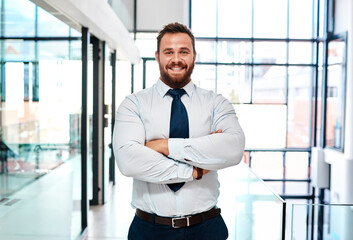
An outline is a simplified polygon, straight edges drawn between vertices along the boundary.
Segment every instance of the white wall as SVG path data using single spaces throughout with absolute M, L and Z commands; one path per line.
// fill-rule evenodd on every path
M 172 22 L 179 22 L 188 26 L 189 24 L 189 0 L 137 0 L 137 17 L 136 25 L 137 31 L 159 31 L 165 25 Z M 133 31 L 134 25 L 134 1 L 130 0 L 112 0 L 112 7 L 124 24 L 129 31 Z

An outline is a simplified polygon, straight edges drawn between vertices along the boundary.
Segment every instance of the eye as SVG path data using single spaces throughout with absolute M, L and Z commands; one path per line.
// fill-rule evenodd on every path
M 173 54 L 173 52 L 171 51 L 165 51 L 164 54 L 169 55 Z
M 181 54 L 185 55 L 189 54 L 189 52 L 185 50 L 184 50 L 180 52 L 182 53 Z

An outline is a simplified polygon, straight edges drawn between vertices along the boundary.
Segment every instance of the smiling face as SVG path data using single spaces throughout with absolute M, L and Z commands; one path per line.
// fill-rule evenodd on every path
M 170 87 L 174 89 L 182 88 L 183 87 L 190 82 L 192 73 L 195 63 L 196 52 L 194 51 L 191 38 L 185 33 L 166 33 L 161 40 L 159 48 L 159 52 L 155 52 L 156 59 L 159 65 L 160 71 L 160 77 L 162 81 Z

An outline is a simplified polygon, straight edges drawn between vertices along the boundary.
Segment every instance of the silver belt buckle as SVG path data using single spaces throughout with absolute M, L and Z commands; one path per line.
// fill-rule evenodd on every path
M 177 226 L 176 226 L 174 221 L 177 220 L 181 220 L 186 219 L 186 221 L 187 225 L 186 225 L 187 227 L 190 226 L 189 218 L 192 216 L 188 216 L 184 217 L 172 218 L 172 227 L 175 228 L 182 228 Z

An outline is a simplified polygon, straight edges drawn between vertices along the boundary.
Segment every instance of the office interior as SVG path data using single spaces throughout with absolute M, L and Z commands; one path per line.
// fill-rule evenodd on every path
M 237 166 L 219 171 L 221 190 L 219 203 L 230 234 L 229 239 L 249 240 L 262 239 L 353 240 L 353 36 L 353 2 L 348 0 L 181 0 L 177 1 L 165 0 L 1 0 L 0 37 L 0 95 L 1 99 L 0 132 L 0 239 L 12 240 L 103 239 L 125 239 L 134 211 L 130 205 L 132 180 L 121 175 L 117 168 L 111 146 L 116 110 L 125 96 L 153 85 L 159 77 L 159 69 L 154 57 L 157 33 L 166 23 L 179 22 L 190 27 L 196 38 L 197 59 L 192 79 L 195 84 L 223 95 L 232 102 L 246 137 L 246 149 L 242 162 Z

